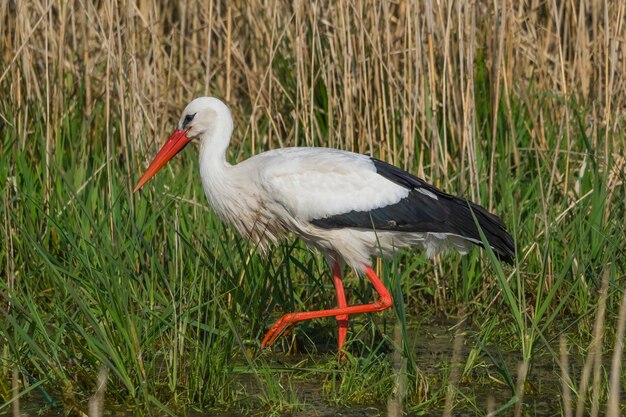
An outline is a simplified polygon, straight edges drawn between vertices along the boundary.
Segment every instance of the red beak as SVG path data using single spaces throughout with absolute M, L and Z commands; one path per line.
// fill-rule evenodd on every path
M 155 157 L 137 184 L 133 191 L 136 192 L 150 179 L 172 158 L 188 144 L 191 140 L 186 136 L 187 130 L 175 130 L 171 135 Z

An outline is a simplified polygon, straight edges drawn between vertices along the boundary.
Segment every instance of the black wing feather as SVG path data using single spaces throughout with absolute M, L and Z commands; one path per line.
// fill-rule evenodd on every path
M 494 251 L 502 260 L 511 263 L 515 255 L 513 240 L 501 219 L 490 213 L 482 207 L 465 199 L 445 193 L 421 179 L 392 165 L 371 157 L 378 174 L 410 190 L 409 195 L 395 204 L 368 211 L 354 211 L 319 219 L 311 220 L 316 226 L 324 228 L 360 228 L 391 231 L 445 233 L 462 236 L 481 246 L 481 239 L 472 212 L 476 218 L 487 240 Z

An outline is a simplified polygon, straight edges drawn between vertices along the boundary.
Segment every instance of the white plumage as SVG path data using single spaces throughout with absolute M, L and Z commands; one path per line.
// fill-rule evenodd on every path
M 222 176 L 230 178 L 246 178 L 245 186 L 224 182 L 219 192 L 238 197 L 217 206 L 216 211 L 226 221 L 235 224 L 240 233 L 251 238 L 263 248 L 267 248 L 267 239 L 275 241 L 289 231 L 296 233 L 310 245 L 316 247 L 332 257 L 338 254 L 353 268 L 361 270 L 378 250 L 377 237 L 386 256 L 391 254 L 394 239 L 397 246 L 406 246 L 407 237 L 414 243 L 418 236 L 394 236 L 390 233 L 359 230 L 325 229 L 313 225 L 310 221 L 353 211 L 366 211 L 394 204 L 407 197 L 410 191 L 377 174 L 375 168 L 368 158 L 362 155 L 324 148 L 286 148 L 266 152 L 233 166 L 220 164 L 216 170 L 213 166 L 202 169 L 206 194 L 212 196 L 216 194 L 215 183 L 207 179 Z M 205 164 L 201 157 L 201 166 Z M 255 228 L 258 233 L 251 233 Z

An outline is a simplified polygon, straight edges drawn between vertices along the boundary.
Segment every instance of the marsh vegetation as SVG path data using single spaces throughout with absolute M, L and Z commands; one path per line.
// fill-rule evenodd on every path
M 374 415 L 404 411 L 416 414 L 621 415 L 625 406 L 619 395 L 626 381 L 621 361 L 625 311 L 626 178 L 626 5 L 623 1 L 381 2 L 355 0 L 306 2 L 256 0 L 244 2 L 195 1 L 35 1 L 0 1 L 0 375 L 0 414 L 27 408 L 44 414 L 97 415 L 101 407 L 167 415 L 222 412 L 264 415 L 333 414 L 358 406 Z M 140 173 L 173 128 L 182 106 L 201 94 L 218 96 L 231 105 L 236 125 L 231 150 L 232 162 L 281 146 L 328 146 L 369 154 L 403 167 L 448 192 L 465 196 L 503 217 L 515 239 L 518 257 L 513 267 L 501 265 L 489 254 L 476 249 L 464 258 L 452 252 L 431 261 L 413 251 L 375 265 L 394 295 L 395 308 L 383 314 L 355 317 L 349 336 L 347 361 L 337 361 L 334 319 L 300 324 L 271 351 L 258 350 L 263 333 L 282 312 L 333 307 L 332 281 L 324 261 L 294 239 L 263 256 L 213 215 L 202 193 L 195 152 L 184 152 L 138 196 L 131 191 Z M 374 296 L 366 281 L 346 279 L 349 300 L 366 302 Z

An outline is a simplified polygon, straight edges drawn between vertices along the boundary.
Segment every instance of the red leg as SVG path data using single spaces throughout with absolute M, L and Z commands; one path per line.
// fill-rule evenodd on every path
M 283 332 L 286 328 L 295 323 L 302 321 L 326 317 L 335 317 L 354 314 L 382 311 L 392 306 L 392 298 L 388 291 L 370 266 L 365 266 L 365 273 L 379 295 L 380 299 L 373 303 L 361 305 L 349 306 L 333 309 L 287 314 L 277 321 L 270 329 L 265 336 L 261 344 L 262 347 L 271 346 L 274 342 Z
M 338 261 L 336 259 L 333 264 L 333 277 L 335 289 L 336 291 L 338 308 L 345 308 L 347 305 L 342 279 L 342 272 Z M 349 316 L 345 314 L 335 316 L 338 324 L 338 350 L 341 351 L 345 342 L 347 333 Z

